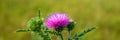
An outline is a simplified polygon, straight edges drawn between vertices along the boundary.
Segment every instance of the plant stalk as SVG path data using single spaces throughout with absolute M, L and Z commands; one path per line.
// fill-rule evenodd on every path
M 35 32 L 31 32 L 32 36 L 32 40 L 40 40 L 40 38 L 41 38 L 39 34 Z
M 59 35 L 61 39 L 62 40 L 64 40 L 62 34 L 60 33 Z
M 68 40 L 72 40 L 71 37 L 71 33 L 72 32 L 68 31 Z

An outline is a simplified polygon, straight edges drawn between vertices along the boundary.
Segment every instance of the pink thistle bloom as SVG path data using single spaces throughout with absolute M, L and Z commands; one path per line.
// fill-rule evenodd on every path
M 63 13 L 57 13 L 50 15 L 45 22 L 45 23 L 48 28 L 59 29 L 65 27 L 69 24 L 69 19 L 68 15 L 67 15 Z

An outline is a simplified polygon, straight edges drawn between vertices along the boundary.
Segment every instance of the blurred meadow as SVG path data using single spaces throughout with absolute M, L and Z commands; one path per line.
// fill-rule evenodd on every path
M 72 31 L 72 35 L 76 33 L 80 33 L 78 32 L 81 31 L 85 29 L 93 26 L 96 25 L 97 29 L 88 33 L 88 34 L 84 36 L 84 39 L 87 40 L 120 40 L 120 0 L 0 0 L 0 40 L 31 40 L 31 37 L 30 32 L 22 32 L 16 33 L 15 31 L 18 29 L 27 29 L 26 24 L 29 19 L 37 16 L 37 12 L 38 8 L 40 8 L 42 16 L 44 17 L 44 19 L 50 14 L 54 13 L 55 12 L 63 12 L 69 15 L 71 18 L 72 19 L 76 22 L 77 22 L 76 25 L 75 29 Z M 63 34 L 65 39 L 67 38 L 66 34 L 67 34 L 64 30 Z M 53 37 L 54 40 L 57 38 Z

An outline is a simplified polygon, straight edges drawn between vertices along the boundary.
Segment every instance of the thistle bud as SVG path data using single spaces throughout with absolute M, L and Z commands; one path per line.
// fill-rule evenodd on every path
M 38 17 L 34 18 L 33 18 L 28 21 L 27 26 L 30 30 L 35 31 L 39 31 L 41 28 L 42 23 L 43 25 L 43 20 Z
M 73 30 L 75 26 L 75 22 L 72 20 L 70 20 L 69 24 L 67 26 L 68 31 L 69 31 Z

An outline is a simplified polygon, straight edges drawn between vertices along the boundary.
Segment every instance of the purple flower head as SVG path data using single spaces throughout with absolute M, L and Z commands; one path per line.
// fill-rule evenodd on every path
M 46 24 L 48 28 L 59 29 L 64 27 L 68 25 L 69 23 L 69 19 L 68 15 L 67 15 L 63 13 L 55 13 L 51 15 L 50 15 L 45 22 L 45 24 Z

